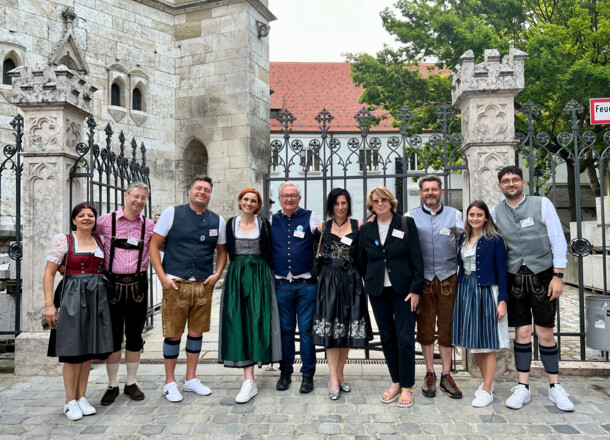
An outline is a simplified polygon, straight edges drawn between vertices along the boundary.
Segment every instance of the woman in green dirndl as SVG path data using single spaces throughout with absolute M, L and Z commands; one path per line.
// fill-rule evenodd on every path
M 271 269 L 271 246 L 269 232 L 270 226 L 268 221 L 258 216 L 262 206 L 262 199 L 259 192 L 253 188 L 246 188 L 240 192 L 238 198 L 241 215 L 231 218 L 227 223 L 227 249 L 231 263 L 224 281 L 221 304 L 219 346 L 219 362 L 230 368 L 244 368 L 244 381 L 240 391 L 235 399 L 237 403 L 245 403 L 252 399 L 258 392 L 254 377 L 254 366 L 281 361 L 281 346 L 279 317 Z

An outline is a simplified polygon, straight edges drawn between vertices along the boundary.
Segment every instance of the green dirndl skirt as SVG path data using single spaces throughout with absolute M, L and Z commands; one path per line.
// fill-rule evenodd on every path
M 255 364 L 259 365 L 281 361 L 281 334 L 277 304 L 274 289 L 274 284 L 270 268 L 263 258 L 259 255 L 237 255 L 231 263 L 224 281 L 221 303 L 218 361 L 228 367 L 234 367 L 241 368 Z

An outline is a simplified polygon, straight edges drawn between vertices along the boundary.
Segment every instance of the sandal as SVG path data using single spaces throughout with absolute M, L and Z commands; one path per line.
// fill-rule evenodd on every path
M 402 390 L 405 392 L 410 393 L 411 397 L 410 400 L 401 396 L 398 400 L 397 405 L 398 407 L 403 408 L 408 408 L 412 406 L 414 402 L 413 395 L 413 391 L 411 390 Z
M 382 394 L 381 398 L 381 402 L 387 404 L 395 402 L 399 397 L 401 390 L 400 388 L 390 387 L 387 391 Z

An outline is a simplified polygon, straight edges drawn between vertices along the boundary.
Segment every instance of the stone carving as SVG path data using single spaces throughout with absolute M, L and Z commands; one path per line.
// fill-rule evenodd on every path
M 484 51 L 484 62 L 479 64 L 474 63 L 475 58 L 472 50 L 467 51 L 460 58 L 451 75 L 452 85 L 452 104 L 459 107 L 461 99 L 470 94 L 476 94 L 480 92 L 493 90 L 497 92 L 513 92 L 515 95 L 525 87 L 524 64 L 528 54 L 517 49 L 510 48 L 509 53 L 500 61 L 500 55 L 498 49 L 489 49 Z
M 10 74 L 13 80 L 12 103 L 24 108 L 31 105 L 58 103 L 69 103 L 89 114 L 93 111 L 93 95 L 97 89 L 84 77 L 63 65 L 56 66 L 58 67 L 40 66 L 33 68 L 23 66 L 15 69 Z
M 483 200 L 491 206 L 495 205 L 502 199 L 502 195 L 497 187 L 497 173 L 507 162 L 508 158 L 504 155 L 493 152 L 479 150 L 477 153 L 476 164 L 476 171 L 472 170 L 471 178 L 477 189 L 476 193 L 478 198 Z
M 69 121 L 66 128 L 65 141 L 65 145 L 68 150 L 71 151 L 76 149 L 76 145 L 82 140 L 81 133 L 81 128 L 75 121 Z
M 75 38 L 74 31 L 74 26 L 77 16 L 73 7 L 68 7 L 61 13 L 66 21 L 66 30 L 62 38 L 53 50 L 49 59 L 49 64 L 56 65 L 63 64 L 68 65 L 69 68 L 80 71 L 81 73 L 86 74 L 90 71 L 86 62 L 84 54 Z
M 501 105 L 491 104 L 486 105 L 482 104 L 478 104 L 476 110 L 476 121 L 474 141 L 501 141 L 505 139 L 505 135 L 509 129 L 509 116 L 507 113 L 506 104 L 499 104 Z
M 44 117 L 30 117 L 29 124 L 30 128 L 28 132 L 30 145 L 44 151 L 57 146 L 57 117 Z

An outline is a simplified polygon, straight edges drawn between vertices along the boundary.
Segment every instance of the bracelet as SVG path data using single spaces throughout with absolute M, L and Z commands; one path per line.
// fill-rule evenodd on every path
M 54 306 L 54 304 L 52 303 L 48 304 L 45 304 L 44 307 L 46 308 L 47 307 Z

